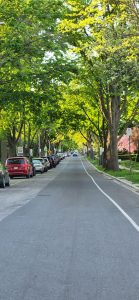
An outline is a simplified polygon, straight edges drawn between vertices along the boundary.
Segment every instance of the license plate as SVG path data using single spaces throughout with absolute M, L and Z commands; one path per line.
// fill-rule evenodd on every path
M 14 170 L 17 170 L 18 168 L 19 167 L 14 167 Z

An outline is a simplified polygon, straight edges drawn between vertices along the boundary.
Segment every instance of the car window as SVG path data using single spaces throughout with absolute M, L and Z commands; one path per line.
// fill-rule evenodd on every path
M 43 164 L 44 164 L 44 160 L 40 158 L 39 158 L 34 159 L 38 162 L 42 163 Z
M 9 164 L 24 164 L 25 162 L 26 161 L 22 158 L 15 158 L 11 159 L 8 159 L 7 162 Z

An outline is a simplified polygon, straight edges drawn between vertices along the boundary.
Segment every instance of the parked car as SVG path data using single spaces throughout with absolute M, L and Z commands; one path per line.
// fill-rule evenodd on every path
M 44 172 L 44 168 L 45 168 L 41 161 L 40 160 L 36 158 L 32 158 L 32 162 L 35 168 L 37 174 L 39 171 L 39 173 L 43 173 Z
M 46 157 L 42 157 L 45 162 L 45 164 L 47 167 L 47 169 L 50 169 L 51 167 L 49 159 Z
M 55 154 L 56 159 L 57 161 L 57 163 L 58 165 L 61 160 L 61 157 L 57 154 Z
M 33 171 L 33 176 L 37 175 L 36 174 L 36 169 L 34 164 L 31 160 L 30 164 L 31 163 Z
M 19 176 L 26 176 L 24 177 L 29 178 L 33 176 L 33 170 L 32 165 L 29 161 L 28 158 L 24 157 L 9 157 L 6 161 L 6 166 L 8 170 L 10 177 L 11 178 Z
M 60 159 L 56 154 L 53 154 L 52 157 L 54 161 L 55 165 L 55 166 L 59 163 Z
M 44 172 L 47 172 L 48 171 L 47 162 L 43 159 L 45 158 L 38 157 L 37 158 L 33 158 L 33 162 L 34 160 L 39 161 L 41 162 L 41 163 L 44 167 Z
M 57 154 L 60 158 L 62 161 L 65 157 L 65 156 L 63 152 L 58 152 Z
M 5 186 L 10 186 L 10 179 L 8 171 L 6 167 L 0 162 L 0 187 L 5 188 Z
M 54 158 L 50 155 L 48 156 L 47 157 L 50 163 L 50 168 L 55 168 L 56 166 L 56 164 Z
M 34 165 L 32 161 L 32 157 L 27 157 L 31 165 L 32 165 L 33 175 L 34 177 L 36 174 L 36 170 Z

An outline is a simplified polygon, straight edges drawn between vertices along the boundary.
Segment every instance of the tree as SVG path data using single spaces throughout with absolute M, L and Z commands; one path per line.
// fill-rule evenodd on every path
M 82 57 L 83 71 L 86 64 L 90 75 L 92 84 L 95 83 L 97 99 L 100 105 L 101 111 L 107 125 L 107 134 L 104 145 L 105 151 L 105 167 L 116 170 L 118 169 L 117 138 L 120 126 L 120 119 L 124 117 L 126 121 L 123 130 L 123 132 L 130 121 L 134 118 L 138 111 L 139 105 L 138 97 L 135 96 L 138 86 L 138 43 L 139 39 L 137 18 L 138 20 L 138 8 L 134 5 L 135 1 L 108 1 L 98 1 L 87 1 L 67 1 L 67 16 L 59 26 L 62 32 L 66 35 L 74 50 L 77 53 Z M 124 114 L 128 110 L 130 101 L 132 101 L 132 112 L 130 107 L 127 119 Z
M 28 149 L 33 143 L 38 131 L 43 136 L 44 130 L 48 131 L 52 122 L 49 115 L 51 109 L 57 117 L 57 90 L 58 80 L 61 80 L 62 74 L 59 67 L 60 63 L 63 64 L 62 68 L 64 69 L 64 58 L 60 51 L 64 48 L 64 44 L 60 45 L 60 36 L 57 31 L 57 21 L 61 11 L 61 5 L 62 1 L 58 0 L 53 1 L 43 0 L 40 1 L 32 0 L 17 1 L 13 0 L 9 1 L 5 0 L 0 0 L 1 5 L 0 18 L 3 21 L 0 27 L 0 38 L 1 42 L 0 47 L 0 68 L 0 98 L 1 120 L 4 116 L 2 123 L 1 132 L 8 138 L 11 151 L 11 154 L 15 154 L 16 145 L 20 142 L 25 146 L 27 141 Z M 19 115 L 20 115 L 21 128 L 17 127 Z M 36 129 L 34 132 L 34 125 Z M 13 125 L 13 131 L 11 131 Z

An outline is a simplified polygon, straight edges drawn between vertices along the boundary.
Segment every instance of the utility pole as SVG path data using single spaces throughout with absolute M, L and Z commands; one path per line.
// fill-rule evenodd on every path
M 126 133 L 128 137 L 129 146 L 128 144 L 129 151 L 129 155 L 130 165 L 130 173 L 131 171 L 131 166 L 132 168 L 131 163 L 131 141 L 132 129 L 131 128 L 127 128 Z
M 39 158 L 41 155 L 41 145 L 40 138 L 40 134 L 39 132 L 38 138 L 38 142 L 39 154 Z

